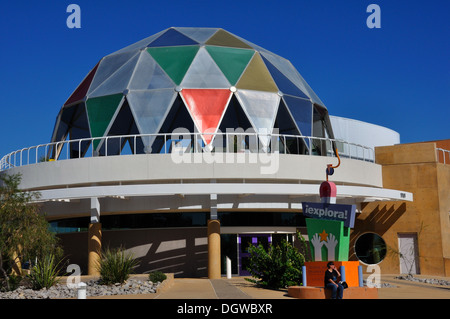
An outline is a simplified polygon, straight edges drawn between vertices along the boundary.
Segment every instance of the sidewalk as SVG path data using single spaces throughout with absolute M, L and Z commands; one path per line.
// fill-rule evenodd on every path
M 287 295 L 287 289 L 281 290 L 273 290 L 256 287 L 253 283 L 246 281 L 244 277 L 233 277 L 230 279 L 225 278 L 212 280 L 205 278 L 175 278 L 170 286 L 160 292 L 154 294 L 134 295 L 104 296 L 95 298 L 102 299 L 182 299 L 188 300 L 197 299 L 276 299 L 297 300 Z M 450 299 L 450 287 L 446 286 L 441 286 L 395 279 L 396 275 L 386 275 L 381 277 L 381 283 L 389 283 L 397 287 L 378 288 L 379 299 Z M 450 278 L 441 278 L 443 279 L 450 280 Z

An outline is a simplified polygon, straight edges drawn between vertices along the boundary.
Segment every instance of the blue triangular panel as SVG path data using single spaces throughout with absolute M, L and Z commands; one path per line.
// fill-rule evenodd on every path
M 302 99 L 284 95 L 283 98 L 287 106 L 293 117 L 296 124 L 297 124 L 298 128 L 303 136 L 312 136 L 312 110 L 313 106 L 309 100 Z
M 169 30 L 152 42 L 147 46 L 150 47 L 172 46 L 176 45 L 197 45 L 198 43 L 174 29 L 169 29 Z
M 262 55 L 261 56 L 277 86 L 282 93 L 296 96 L 308 99 L 310 98 L 306 95 L 295 85 L 272 64 Z

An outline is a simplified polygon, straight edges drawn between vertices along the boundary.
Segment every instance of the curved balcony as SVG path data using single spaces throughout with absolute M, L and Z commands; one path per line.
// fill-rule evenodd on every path
M 199 133 L 179 132 L 168 134 L 148 134 L 113 136 L 77 139 L 37 145 L 21 149 L 5 155 L 0 161 L 0 171 L 4 171 L 9 169 L 43 162 L 103 156 L 114 156 L 148 154 L 169 154 L 185 156 L 188 154 L 247 153 L 245 154 L 276 153 L 290 155 L 302 155 L 336 157 L 334 150 L 337 147 L 340 157 L 365 161 L 374 162 L 374 150 L 367 146 L 334 139 L 317 137 L 279 134 L 262 134 L 241 132 L 225 133 Z M 209 145 L 204 142 L 207 135 L 214 135 Z M 151 149 L 144 145 L 152 145 Z

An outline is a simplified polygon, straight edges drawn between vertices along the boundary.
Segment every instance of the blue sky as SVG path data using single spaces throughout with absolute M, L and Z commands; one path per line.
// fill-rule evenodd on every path
M 148 36 L 172 26 L 199 27 L 221 27 L 290 60 L 326 105 L 331 115 L 347 117 L 384 126 L 399 132 L 402 143 L 436 140 L 449 138 L 450 100 L 450 0 L 419 1 L 409 0 L 382 1 L 344 0 L 212 1 L 185 0 L 155 1 L 130 0 L 124 1 L 51 0 L 29 1 L 3 1 L 0 7 L 0 30 L 1 48 L 0 52 L 2 97 L 0 119 L 0 157 L 21 148 L 49 142 L 59 109 L 81 81 L 102 57 Z M 372 3 L 379 4 L 381 11 L 381 29 L 369 29 L 366 24 L 367 6 Z M 66 24 L 68 4 L 79 4 L 81 11 L 81 29 L 69 29 Z

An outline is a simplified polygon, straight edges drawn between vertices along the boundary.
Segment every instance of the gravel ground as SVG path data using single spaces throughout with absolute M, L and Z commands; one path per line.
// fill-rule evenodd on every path
M 430 284 L 446 286 L 450 286 L 450 281 L 445 280 L 441 279 L 427 278 L 419 278 L 415 277 L 412 275 L 403 275 L 395 277 L 395 279 L 407 280 L 409 281 L 425 283 Z
M 145 294 L 156 293 L 156 290 L 161 283 L 159 282 L 155 283 L 145 280 L 129 279 L 123 284 L 103 285 L 98 281 L 91 280 L 86 282 L 86 296 L 89 297 L 94 296 L 115 295 L 138 294 Z M 69 288 L 66 284 L 59 283 L 48 289 L 34 290 L 24 286 L 20 286 L 13 291 L 5 292 L 0 292 L 0 299 L 56 299 L 77 298 L 77 289 L 73 288 Z

